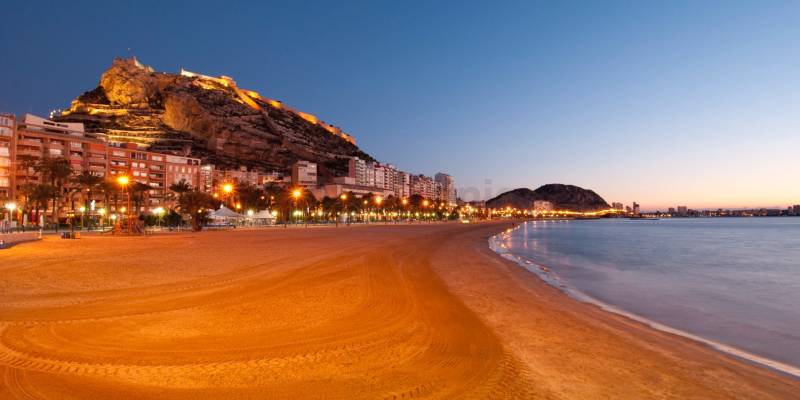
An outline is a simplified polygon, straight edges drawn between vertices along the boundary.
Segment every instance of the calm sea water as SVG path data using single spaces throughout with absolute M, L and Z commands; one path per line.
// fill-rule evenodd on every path
M 786 364 L 795 375 L 800 364 L 800 218 L 736 218 L 637 220 L 618 219 L 581 221 L 544 221 L 530 222 L 511 232 L 496 236 L 493 242 L 497 249 L 550 282 L 581 298 L 597 301 L 631 314 L 710 341 L 735 348 L 756 356 L 738 355 L 753 359 L 763 357 Z

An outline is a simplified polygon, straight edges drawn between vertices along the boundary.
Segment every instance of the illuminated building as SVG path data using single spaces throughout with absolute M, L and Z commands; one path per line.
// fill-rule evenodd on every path
M 15 158 L 16 119 L 14 115 L 0 115 L 0 204 L 5 204 L 5 202 L 14 198 L 14 170 L 12 162 Z

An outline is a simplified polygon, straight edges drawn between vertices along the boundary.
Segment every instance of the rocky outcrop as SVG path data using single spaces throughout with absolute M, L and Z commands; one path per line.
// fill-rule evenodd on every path
M 243 166 L 262 171 L 287 171 L 296 160 L 308 160 L 318 163 L 320 175 L 338 175 L 346 173 L 347 158 L 355 156 L 372 161 L 370 156 L 361 151 L 347 135 L 342 135 L 339 130 L 273 100 L 263 98 L 254 92 L 238 89 L 233 80 L 226 77 L 214 78 L 190 73 L 174 74 L 157 72 L 133 59 L 116 59 L 111 66 L 102 76 L 98 87 L 76 98 L 69 109 L 54 119 L 65 122 L 83 122 L 87 131 L 107 135 L 108 141 L 133 142 L 145 146 L 154 151 L 197 157 L 223 168 L 236 168 Z
M 535 190 L 531 190 L 527 188 L 521 188 L 509 191 L 499 195 L 486 202 L 488 208 L 502 208 L 509 207 L 521 209 L 531 209 L 535 200 L 542 200 L 551 202 L 556 210 L 566 210 L 582 212 L 602 210 L 610 208 L 609 204 L 601 197 L 591 190 L 584 189 L 574 185 L 554 184 L 548 184 L 540 187 Z

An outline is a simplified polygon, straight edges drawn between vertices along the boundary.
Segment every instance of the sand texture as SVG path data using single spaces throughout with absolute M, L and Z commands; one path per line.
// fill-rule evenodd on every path
M 258 230 L 169 234 L 135 238 L 87 236 L 79 240 L 46 239 L 0 251 L 0 399 L 415 399 L 419 398 L 486 399 L 779 399 L 800 398 L 799 381 L 733 359 L 682 338 L 659 332 L 570 299 L 489 250 L 486 240 L 509 224 L 449 224 Z

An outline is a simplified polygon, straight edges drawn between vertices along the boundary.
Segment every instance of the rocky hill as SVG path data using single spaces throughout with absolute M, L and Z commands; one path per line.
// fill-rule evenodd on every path
M 610 208 L 609 204 L 601 197 L 591 190 L 584 189 L 573 185 L 555 184 L 548 184 L 540 187 L 535 190 L 531 190 L 527 188 L 520 188 L 503 193 L 487 201 L 487 207 L 494 208 L 504 208 L 509 206 L 514 208 L 525 209 L 530 209 L 535 200 L 539 200 L 550 201 L 556 210 L 587 211 L 592 211 Z
M 292 163 L 300 159 L 317 162 L 320 175 L 337 175 L 346 173 L 347 157 L 356 156 L 368 160 L 373 159 L 357 147 L 353 138 L 336 127 L 319 120 L 313 115 L 298 111 L 276 100 L 265 98 L 253 91 L 240 89 L 231 78 L 223 76 L 218 78 L 182 71 L 178 74 L 156 72 L 133 58 L 129 59 L 115 59 L 111 67 L 102 75 L 98 87 L 83 94 L 73 101 L 69 110 L 63 111 L 53 119 L 60 121 L 84 123 L 87 131 L 105 134 L 110 141 L 139 143 L 155 151 L 195 157 L 223 168 L 235 168 L 246 166 L 253 170 L 266 171 L 288 171 Z

